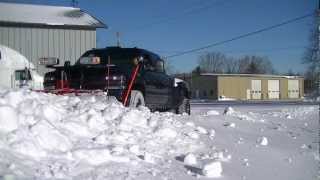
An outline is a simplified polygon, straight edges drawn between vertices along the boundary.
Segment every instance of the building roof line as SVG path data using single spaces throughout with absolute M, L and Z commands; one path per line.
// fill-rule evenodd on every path
M 271 77 L 286 78 L 290 79 L 295 78 L 303 78 L 303 76 L 289 76 L 281 75 L 265 74 L 229 74 L 213 73 L 202 73 L 199 75 L 204 76 L 234 76 L 251 77 Z
M 83 10 L 79 8 L 58 6 L 40 5 L 28 4 L 10 3 L 6 3 L 0 2 L 0 23 L 14 23 L 39 25 L 54 26 L 78 26 L 96 28 L 107 28 L 107 26 L 101 21 L 95 17 L 91 16 L 90 14 Z

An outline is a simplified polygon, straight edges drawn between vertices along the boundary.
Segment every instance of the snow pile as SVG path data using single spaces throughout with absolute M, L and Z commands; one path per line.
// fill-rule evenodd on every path
M 90 165 L 97 166 L 106 166 L 110 163 L 124 163 L 129 166 L 135 166 L 139 164 L 157 164 L 165 162 L 165 157 L 174 157 L 178 155 L 195 152 L 205 145 L 199 141 L 199 136 L 208 134 L 204 127 L 197 127 L 176 117 L 171 113 L 151 113 L 145 106 L 138 109 L 126 108 L 114 99 L 108 100 L 103 96 L 60 96 L 49 94 L 32 92 L 28 90 L 10 91 L 1 89 L 0 94 L 0 143 L 0 154 L 9 154 L 5 156 L 0 156 L 0 164 L 8 168 L 0 169 L 0 174 L 11 172 L 18 176 L 34 176 L 42 178 L 65 178 L 73 177 L 77 179 L 90 172 Z M 186 163 L 193 164 L 195 160 L 190 154 L 186 158 Z M 12 164 L 12 159 L 21 159 L 21 164 Z M 115 174 L 119 173 L 125 169 L 121 168 L 109 173 Z M 25 159 L 31 160 L 24 163 Z M 12 172 L 9 167 L 14 167 Z

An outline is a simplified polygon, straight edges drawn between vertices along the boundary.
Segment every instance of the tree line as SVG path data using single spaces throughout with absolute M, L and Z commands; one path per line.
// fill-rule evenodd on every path
M 233 74 L 237 73 L 242 74 L 274 74 L 276 73 L 270 60 L 266 56 L 248 55 L 243 56 L 239 58 L 231 57 L 224 54 L 220 52 L 208 52 L 199 56 L 198 61 L 198 65 L 193 72 L 200 73 L 220 73 Z

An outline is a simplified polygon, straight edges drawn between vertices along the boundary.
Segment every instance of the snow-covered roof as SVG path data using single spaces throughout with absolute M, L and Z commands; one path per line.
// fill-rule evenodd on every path
M 99 28 L 106 28 L 106 25 L 94 17 L 90 15 L 82 10 L 78 8 L 57 6 L 39 5 L 24 4 L 10 3 L 0 3 L 0 23 L 11 23 L 30 24 L 39 25 L 70 26 L 77 26 Z
M 264 77 L 273 78 L 271 77 L 276 78 L 304 78 L 301 76 L 289 76 L 281 75 L 265 74 L 227 74 L 211 73 L 202 73 L 199 75 L 204 76 L 235 76 L 240 77 L 238 76 L 243 77 Z

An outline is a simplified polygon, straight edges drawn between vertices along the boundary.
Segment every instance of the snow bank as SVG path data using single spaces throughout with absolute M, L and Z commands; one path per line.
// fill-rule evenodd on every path
M 143 107 L 136 109 L 127 108 L 114 99 L 106 100 L 105 96 L 60 96 L 42 93 L 38 93 L 27 90 L 8 91 L 1 89 L 0 94 L 0 133 L 5 138 L 0 138 L 0 155 L 10 152 L 8 156 L 0 156 L 0 162 L 11 162 L 11 158 L 20 159 L 22 163 L 28 159 L 27 163 L 16 167 L 14 172 L 24 176 L 31 175 L 31 177 L 46 178 L 77 177 L 83 171 L 88 171 L 89 167 L 106 165 L 110 163 L 119 163 L 136 164 L 150 163 L 157 164 L 164 161 L 166 156 L 175 157 L 182 154 L 195 152 L 205 145 L 199 141 L 199 136 L 208 134 L 204 127 L 197 127 L 178 118 L 173 113 L 151 113 L 148 108 Z M 54 163 L 60 163 L 60 168 L 53 170 L 47 167 L 54 167 Z M 186 162 L 193 164 L 195 160 L 189 155 Z M 87 168 L 75 168 L 75 165 L 87 167 Z M 1 174 L 6 174 L 4 170 L 0 169 Z M 120 168 L 116 172 L 124 169 Z

